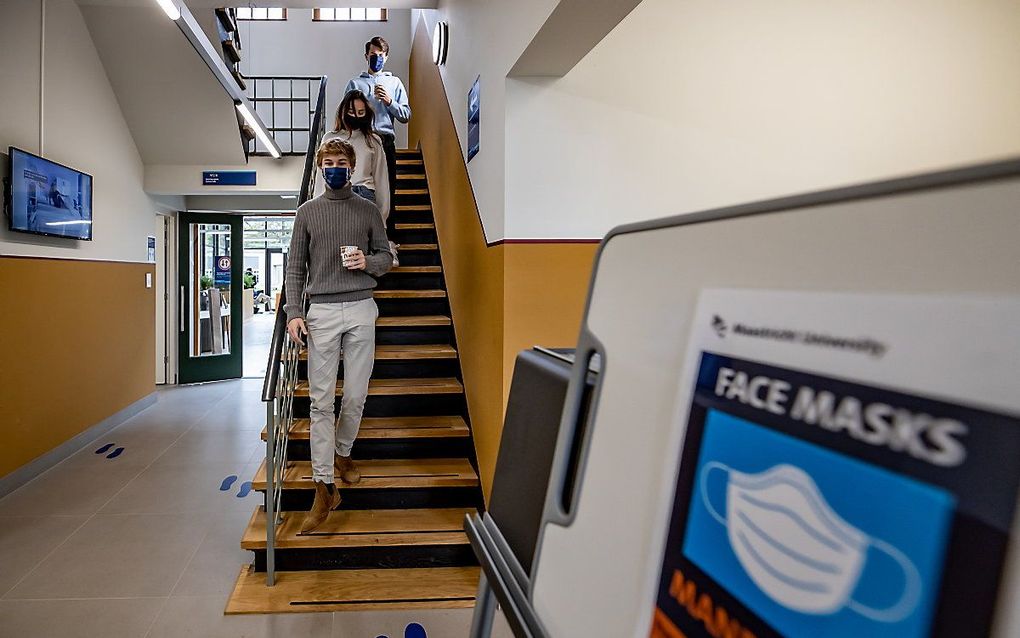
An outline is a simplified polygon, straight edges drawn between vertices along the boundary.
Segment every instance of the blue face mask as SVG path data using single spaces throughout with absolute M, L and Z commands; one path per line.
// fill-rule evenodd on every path
M 372 53 L 369 58 L 369 66 L 372 72 L 378 73 L 383 69 L 386 59 L 385 54 L 380 54 Z
M 335 190 L 343 187 L 350 180 L 350 169 L 346 167 L 327 167 L 322 169 L 325 182 L 330 188 Z

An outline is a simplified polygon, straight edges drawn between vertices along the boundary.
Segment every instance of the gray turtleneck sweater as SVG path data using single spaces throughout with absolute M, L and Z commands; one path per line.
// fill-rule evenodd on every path
M 378 278 L 390 270 L 393 259 L 378 208 L 373 203 L 354 194 L 349 184 L 338 190 L 327 188 L 323 194 L 301 205 L 296 213 L 285 278 L 286 300 L 285 310 L 288 320 L 305 317 L 301 298 L 306 291 L 311 303 L 325 303 L 361 300 L 371 298 Z M 342 265 L 341 246 L 356 245 L 366 254 L 366 270 L 349 270 Z

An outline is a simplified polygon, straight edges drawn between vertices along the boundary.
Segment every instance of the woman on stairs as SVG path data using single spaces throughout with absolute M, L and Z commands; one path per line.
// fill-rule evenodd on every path
M 358 163 L 353 146 L 335 138 L 322 144 L 317 152 L 317 162 L 327 187 L 323 194 L 301 205 L 296 213 L 285 280 L 289 337 L 302 345 L 308 336 L 308 379 L 310 400 L 310 443 L 315 494 L 313 504 L 302 525 L 302 533 L 309 533 L 321 525 L 341 501 L 334 477 L 350 484 L 360 482 L 360 474 L 350 455 L 359 430 L 374 363 L 375 325 L 379 312 L 373 297 L 376 279 L 390 270 L 393 258 L 378 208 L 352 191 L 351 176 Z M 334 410 L 341 349 L 343 354 L 344 377 L 340 417 L 336 420 Z M 304 311 L 304 294 L 310 300 L 307 316 Z
M 353 191 L 358 195 L 376 203 L 385 226 L 390 213 L 391 193 L 389 173 L 386 156 L 381 138 L 374 130 L 375 112 L 370 102 L 362 91 L 356 89 L 348 92 L 341 101 L 336 113 L 334 130 L 323 136 L 323 143 L 332 139 L 339 139 L 348 143 L 354 148 L 359 163 L 352 176 Z M 397 266 L 397 245 L 390 241 L 390 250 L 394 257 L 393 266 Z
M 333 131 L 325 134 L 322 140 L 323 144 L 332 139 L 339 139 L 350 144 L 354 149 L 357 159 L 357 166 L 354 170 L 351 181 L 354 193 L 376 203 L 385 225 L 390 209 L 390 194 L 388 168 L 381 138 L 375 132 L 373 126 L 375 114 L 365 95 L 359 90 L 352 90 L 345 95 L 337 109 Z

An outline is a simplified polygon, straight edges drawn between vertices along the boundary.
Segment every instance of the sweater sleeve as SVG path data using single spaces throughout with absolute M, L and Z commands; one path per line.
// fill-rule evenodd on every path
M 391 104 L 386 108 L 394 118 L 403 123 L 407 123 L 411 116 L 411 110 L 408 103 L 408 97 L 401 80 L 395 77 L 396 85 Z
M 385 228 L 379 215 L 372 214 L 369 234 L 370 254 L 366 256 L 366 272 L 377 279 L 389 271 L 392 267 L 393 256 L 391 252 Z
M 375 185 L 376 203 L 379 209 L 384 226 L 390 213 L 390 191 L 388 167 L 386 157 L 381 139 L 377 135 L 373 135 L 371 139 L 374 151 L 374 158 L 373 177 Z
M 295 318 L 304 318 L 303 292 L 305 288 L 308 270 L 309 237 L 304 216 L 299 208 L 296 214 L 289 251 L 285 280 L 286 303 L 284 309 L 287 315 L 288 322 Z

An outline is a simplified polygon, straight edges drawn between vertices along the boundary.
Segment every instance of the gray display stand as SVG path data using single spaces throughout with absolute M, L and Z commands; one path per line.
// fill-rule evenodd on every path
M 485 572 L 473 636 L 486 634 L 494 594 L 517 635 L 572 638 L 648 636 L 679 460 L 676 446 L 678 388 L 699 293 L 710 288 L 937 295 L 1020 295 L 1020 160 L 1007 161 L 687 215 L 614 229 L 599 249 L 556 448 L 532 569 L 525 574 L 493 518 L 472 518 L 467 527 Z M 997 638 L 1020 637 L 1020 518 L 1015 516 L 989 634 Z M 591 355 L 601 356 L 602 366 L 591 400 L 585 398 Z

